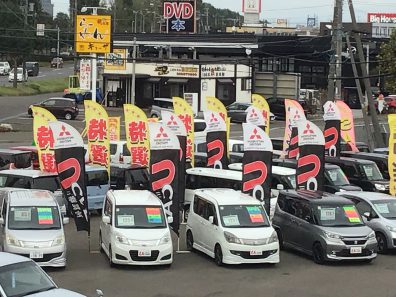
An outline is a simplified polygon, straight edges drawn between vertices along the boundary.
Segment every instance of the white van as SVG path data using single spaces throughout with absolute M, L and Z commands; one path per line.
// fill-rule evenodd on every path
M 217 265 L 228 264 L 261 263 L 279 263 L 279 244 L 277 234 L 271 225 L 268 217 L 263 207 L 259 201 L 249 196 L 230 189 L 204 189 L 196 191 L 194 198 L 194 202 L 191 206 L 190 213 L 187 223 L 186 236 L 186 243 L 189 250 L 196 249 L 201 251 L 214 258 Z
M 131 164 L 131 154 L 127 146 L 127 142 L 125 141 L 110 141 L 110 157 L 111 163 L 122 163 Z
M 173 217 L 166 218 L 164 209 L 161 201 L 152 193 L 146 190 L 142 191 L 136 190 L 112 190 L 107 193 L 105 200 L 100 227 L 100 249 L 106 253 L 109 259 L 110 267 L 115 264 L 138 265 L 171 265 L 173 258 L 173 248 L 169 225 L 172 221 Z
M 4 188 L 0 190 L 1 214 L 0 220 L 3 251 L 24 256 L 30 258 L 35 261 L 41 266 L 62 267 L 66 267 L 66 246 L 63 225 L 69 223 L 69 218 L 62 218 L 61 212 L 59 206 L 53 196 L 49 191 Z

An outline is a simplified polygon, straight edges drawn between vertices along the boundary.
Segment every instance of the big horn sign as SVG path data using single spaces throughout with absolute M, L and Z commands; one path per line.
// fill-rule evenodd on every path
M 167 20 L 167 32 L 188 33 L 195 33 L 196 28 L 195 19 L 196 0 L 185 1 L 181 0 L 168 0 L 164 2 L 164 12 L 163 10 L 164 19 Z
M 300 156 L 298 162 L 296 174 L 297 174 L 297 187 L 303 189 L 315 191 L 323 189 L 324 177 L 324 150 L 325 140 L 322 132 L 316 125 L 309 121 L 299 121 L 297 125 L 298 127 L 298 132 L 300 152 Z
M 243 125 L 244 144 L 243 167 L 243 175 L 242 180 L 243 188 L 243 192 L 251 195 L 258 200 L 263 201 L 268 215 L 270 215 L 271 182 L 272 172 L 272 154 L 273 148 L 272 143 L 268 135 L 260 128 L 258 126 L 247 123 Z
M 339 110 L 336 104 L 331 101 L 327 101 L 323 107 L 324 109 L 324 113 L 325 129 L 324 133 L 325 141 L 325 155 L 333 157 L 339 157 L 341 148 L 340 146 L 341 134 L 340 136 L 341 126 L 341 118 Z
M 179 171 L 180 155 L 180 145 L 177 137 L 171 130 L 159 123 L 149 123 L 150 135 L 150 145 L 151 149 L 150 160 L 150 177 L 151 189 L 163 202 L 167 217 L 173 217 L 173 221 L 170 225 L 175 233 L 178 234 L 179 230 L 180 216 L 179 190 L 178 186 L 180 170 Z
M 296 126 L 295 123 L 300 120 L 306 120 L 303 108 L 301 106 L 296 100 L 286 99 L 285 100 L 286 124 L 285 129 L 285 130 L 283 146 L 283 153 L 287 155 L 291 141 L 292 137 L 292 128 Z
M 64 194 L 68 202 L 68 206 L 72 212 L 78 232 L 84 230 L 90 232 L 90 224 L 88 212 L 88 207 L 86 183 L 85 172 L 84 144 L 81 136 L 75 128 L 63 122 L 50 122 L 49 125 L 54 135 L 54 142 L 55 156 L 60 183 Z
M 207 148 L 207 167 L 212 167 L 220 169 L 224 169 L 228 168 L 228 160 L 227 153 L 228 149 L 227 136 L 227 131 L 226 124 L 222 116 L 218 112 L 208 111 L 204 112 L 204 116 L 207 128 L 206 127 L 207 134 L 206 138 Z

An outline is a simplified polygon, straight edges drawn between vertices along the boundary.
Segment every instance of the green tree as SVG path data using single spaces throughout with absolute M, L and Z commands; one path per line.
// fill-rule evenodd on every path
M 389 42 L 382 44 L 379 57 L 380 63 L 380 67 L 381 73 L 388 74 L 388 75 L 385 79 L 385 89 L 392 93 L 396 93 L 396 30 L 394 30 L 390 38 Z

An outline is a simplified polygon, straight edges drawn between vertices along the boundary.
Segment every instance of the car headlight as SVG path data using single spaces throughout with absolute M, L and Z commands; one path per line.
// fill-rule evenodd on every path
M 347 191 L 343 189 L 339 189 L 339 192 L 345 192 Z
M 375 186 L 376 190 L 381 191 L 385 191 L 386 190 L 386 186 L 381 184 L 375 184 Z
M 6 237 L 6 241 L 8 245 L 16 246 L 19 247 L 21 246 L 20 241 L 13 237 L 14 236 L 8 235 Z
M 386 227 L 389 231 L 394 232 L 396 232 L 396 227 L 389 226 L 387 225 Z
M 163 237 L 161 239 L 159 243 L 159 245 L 168 244 L 171 240 L 171 238 L 169 234 L 168 234 Z
M 128 239 L 128 238 L 125 237 L 125 236 L 118 234 L 116 234 L 115 237 L 117 242 L 122 244 L 129 245 L 130 245 L 130 243 Z
M 275 243 L 273 242 L 278 242 L 278 237 L 276 231 L 274 231 L 270 237 L 268 241 L 268 244 Z
M 232 243 L 239 244 L 243 244 L 241 240 L 242 239 L 240 239 L 233 234 L 229 232 L 225 231 L 224 234 L 224 236 L 227 242 Z
M 64 244 L 65 243 L 65 239 L 64 235 L 62 235 L 58 236 L 52 243 L 52 246 L 59 246 Z
M 338 234 L 333 233 L 329 232 L 324 232 L 325 237 L 329 240 L 332 241 L 337 241 L 337 242 L 341 240 L 341 236 Z
M 373 230 L 367 237 L 367 239 L 371 240 L 369 239 L 375 239 L 376 237 L 375 233 Z

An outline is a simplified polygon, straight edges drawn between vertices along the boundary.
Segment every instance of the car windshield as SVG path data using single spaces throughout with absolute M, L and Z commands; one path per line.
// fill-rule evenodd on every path
M 373 201 L 374 208 L 376 209 L 379 214 L 388 219 L 395 219 L 396 221 L 396 199 L 386 199 L 388 200 Z
M 61 227 L 58 206 L 42 206 L 38 207 L 34 206 L 12 206 L 12 204 L 9 208 L 8 221 L 8 229 L 13 230 L 37 230 L 60 229 Z
M 376 164 L 362 164 L 364 165 L 360 165 L 361 170 L 368 180 L 382 180 L 384 179 Z
M 326 169 L 325 172 L 325 176 L 328 181 L 333 185 L 338 186 L 350 185 L 349 181 L 342 170 L 339 168 L 335 168 L 333 169 Z
M 25 296 L 47 291 L 56 288 L 56 287 L 48 276 L 44 273 L 42 269 L 36 264 L 32 261 L 26 261 L 28 262 L 23 262 L 4 266 L 0 268 L 0 285 L 7 297 L 18 297 Z
M 358 226 L 363 225 L 362 219 L 354 205 L 346 204 L 332 204 L 328 205 L 322 204 L 324 205 L 315 205 L 313 208 L 314 217 L 317 224 L 321 226 L 330 227 L 343 227 Z
M 153 206 L 147 205 L 143 206 L 123 206 L 117 205 L 115 211 L 115 225 L 117 228 L 134 229 L 143 229 L 162 228 L 166 228 L 166 225 L 164 213 L 162 207 L 158 206 Z
M 0 62 L 0 67 L 4 67 L 5 65 L 5 64 Z
M 14 166 L 17 168 L 26 168 L 31 166 L 32 161 L 30 152 L 26 152 L 28 153 L 14 155 L 13 160 L 14 158 Z
M 222 205 L 219 206 L 221 222 L 224 227 L 229 228 L 255 228 L 266 227 L 270 226 L 266 213 L 261 205 Z
M 39 189 L 51 191 L 53 192 L 58 190 L 60 189 L 60 185 L 58 180 L 55 176 L 51 176 L 49 177 L 42 177 L 33 179 L 33 185 L 32 189 Z
M 99 186 L 106 185 L 110 182 L 109 181 L 108 175 L 106 170 L 102 170 L 104 171 L 90 171 L 86 172 L 87 180 L 87 186 Z
M 136 170 L 131 169 L 126 171 L 126 184 L 130 186 L 131 189 L 138 190 L 138 189 L 145 190 L 149 188 L 149 178 L 148 173 L 146 169 L 142 169 Z

